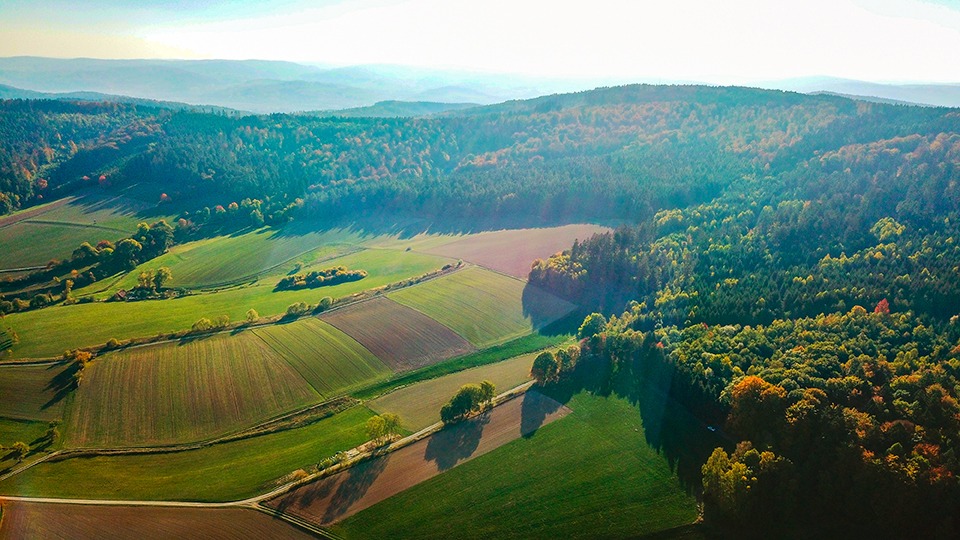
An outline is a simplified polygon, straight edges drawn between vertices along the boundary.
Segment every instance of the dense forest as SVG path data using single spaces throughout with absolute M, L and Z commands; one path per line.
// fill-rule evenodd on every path
M 532 268 L 529 281 L 598 312 L 584 323 L 581 362 L 569 373 L 602 372 L 619 385 L 654 386 L 725 436 L 725 445 L 700 455 L 694 471 L 702 481 L 707 525 L 743 533 L 797 535 L 953 536 L 960 533 L 960 405 L 960 111 L 859 102 L 843 98 L 737 88 L 639 86 L 546 97 L 407 119 L 314 117 L 282 115 L 237 117 L 154 110 L 135 106 L 12 101 L 0 102 L 0 215 L 85 186 L 134 193 L 181 216 L 162 243 L 211 232 L 302 219 L 363 219 L 367 216 L 412 216 L 472 228 L 476 223 L 539 224 L 592 220 L 628 223 L 614 232 L 584 240 Z

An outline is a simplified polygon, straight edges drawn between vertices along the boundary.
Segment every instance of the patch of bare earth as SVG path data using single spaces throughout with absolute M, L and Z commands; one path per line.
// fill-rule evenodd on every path
M 376 298 L 321 315 L 321 319 L 352 337 L 395 371 L 405 371 L 422 367 L 473 351 L 473 345 L 445 326 L 415 310 L 385 298 Z
M 558 227 L 495 231 L 476 234 L 435 247 L 421 250 L 426 253 L 457 258 L 523 279 L 528 277 L 533 260 L 545 259 L 556 253 L 570 248 L 575 240 L 584 240 L 598 233 L 609 231 L 609 228 L 591 224 L 575 224 Z
M 100 540 L 131 539 L 147 540 L 176 538 L 233 539 L 247 538 L 308 540 L 314 537 L 282 521 L 250 509 L 217 509 L 162 507 L 100 506 L 3 501 L 3 518 L 0 527 L 0 540 L 15 539 L 93 538 Z
M 425 439 L 384 456 L 367 461 L 345 471 L 302 487 L 282 497 L 268 502 L 269 506 L 320 525 L 327 525 L 339 521 L 473 458 L 480 456 L 523 436 L 529 436 L 540 427 L 569 413 L 570 409 L 535 391 L 529 391 L 522 396 L 503 404 L 484 414 L 441 431 Z

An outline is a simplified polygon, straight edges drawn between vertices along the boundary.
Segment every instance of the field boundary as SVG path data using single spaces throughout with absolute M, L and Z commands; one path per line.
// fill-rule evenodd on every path
M 281 314 L 262 318 L 255 323 L 237 322 L 227 327 L 207 332 L 195 333 L 189 329 L 163 334 L 159 340 L 157 336 L 129 338 L 128 343 L 107 351 L 104 344 L 77 348 L 98 355 L 103 352 L 109 352 L 151 346 L 180 341 L 186 338 L 204 338 L 226 333 L 232 333 L 276 324 L 283 321 L 284 323 L 320 315 L 312 312 L 294 318 Z M 408 288 L 427 281 L 451 274 L 467 267 L 466 265 L 456 266 L 436 270 L 417 276 L 334 299 L 334 305 L 322 312 L 324 314 L 375 298 L 387 292 Z M 7 365 L 45 365 L 63 361 L 62 357 L 40 357 L 31 358 L 0 359 L 0 367 Z M 143 300 L 147 301 L 167 301 L 165 300 Z
M 362 450 L 369 442 L 347 452 L 350 457 L 342 462 L 318 471 L 303 478 L 286 483 L 268 492 L 241 500 L 217 502 L 168 501 L 144 500 L 110 500 L 43 497 L 28 497 L 0 495 L 0 500 L 6 500 L 39 503 L 52 503 L 111 506 L 157 506 L 206 508 L 247 507 L 258 507 L 261 502 L 284 495 L 304 485 L 350 468 L 366 460 L 384 455 L 419 441 L 441 430 L 445 426 L 441 421 L 407 436 L 386 446 L 369 450 Z M 497 395 L 492 401 L 491 407 L 496 407 L 522 395 L 534 385 L 535 381 L 530 381 Z M 55 455 L 62 455 L 64 451 L 58 451 L 50 454 L 44 461 L 51 459 Z M 38 460 L 16 471 L 20 472 L 42 461 Z M 76 454 L 70 457 L 81 457 Z

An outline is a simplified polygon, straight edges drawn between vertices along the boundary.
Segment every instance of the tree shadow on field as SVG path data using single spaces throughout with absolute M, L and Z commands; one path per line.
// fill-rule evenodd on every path
M 365 495 L 378 476 L 382 473 L 390 458 L 390 454 L 361 463 L 336 476 L 343 476 L 332 496 L 322 519 L 322 523 L 331 523 L 347 513 L 349 509 Z
M 53 370 L 60 369 L 59 372 L 52 375 L 51 379 L 46 386 L 44 390 L 55 394 L 41 407 L 42 411 L 60 403 L 69 393 L 75 389 L 75 375 L 79 370 L 79 365 L 74 362 L 72 362 L 65 366 L 63 363 L 54 364 L 47 368 L 48 371 Z
M 478 448 L 484 428 L 490 421 L 490 410 L 478 416 L 443 429 L 430 437 L 424 455 L 426 460 L 435 462 L 439 471 L 443 472 L 452 468 L 458 463 L 471 457 Z
M 532 437 L 535 433 L 544 423 L 548 415 L 552 414 L 559 410 L 562 406 L 560 403 L 541 394 L 533 390 L 528 390 L 521 398 L 521 424 L 520 429 L 521 435 L 525 438 Z

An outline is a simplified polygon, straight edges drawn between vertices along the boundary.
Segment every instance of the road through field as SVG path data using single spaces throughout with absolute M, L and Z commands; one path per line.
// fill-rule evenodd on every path
M 433 477 L 462 463 L 491 451 L 511 441 L 530 434 L 543 425 L 566 415 L 571 411 L 559 403 L 535 391 L 529 391 L 520 397 L 505 403 L 484 414 L 438 432 L 422 440 L 381 457 L 369 460 L 340 473 L 301 487 L 276 500 L 267 502 L 267 506 L 322 526 L 332 524 Z

